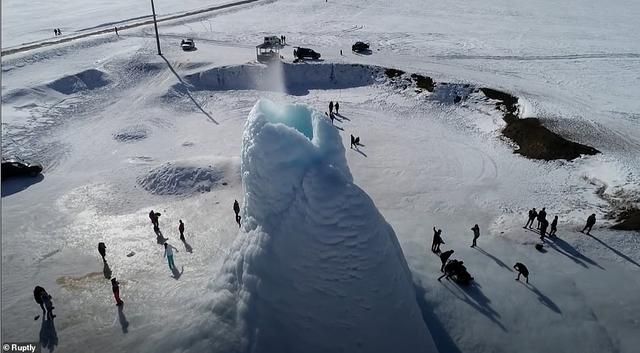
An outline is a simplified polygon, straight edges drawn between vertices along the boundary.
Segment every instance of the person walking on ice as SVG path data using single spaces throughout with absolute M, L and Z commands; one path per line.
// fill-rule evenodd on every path
M 471 246 L 472 247 L 478 246 L 476 242 L 479 237 L 480 233 L 480 232 L 478 224 L 475 224 L 471 229 L 473 232 L 473 242 Z
M 596 222 L 596 217 L 595 213 L 593 214 L 591 214 L 588 218 L 585 226 L 580 232 L 584 233 L 585 230 L 587 230 L 587 235 L 590 235 L 590 231 L 591 231 Z
M 335 112 L 337 116 L 339 113 L 339 104 L 337 101 L 335 104 Z
M 111 279 L 111 281 L 113 294 L 116 301 L 116 305 L 119 306 L 123 305 L 123 301 L 120 298 L 119 283 L 116 279 L 115 277 Z
M 551 224 L 551 228 L 549 233 L 548 236 L 551 237 L 555 237 L 556 232 L 557 230 L 558 216 L 555 216 Z
M 169 268 L 174 271 L 175 267 L 175 266 L 173 258 L 173 249 L 174 251 L 179 252 L 177 248 L 174 247 L 166 242 L 165 241 L 164 246 L 165 249 L 163 257 L 166 257 L 168 261 Z
M 98 247 L 99 254 L 101 255 L 103 262 L 107 263 L 106 262 L 106 258 L 105 260 L 106 252 L 106 245 L 103 243 L 105 242 L 99 242 Z
M 441 272 L 444 272 L 445 265 L 446 265 L 448 260 L 450 257 L 454 252 L 454 250 L 450 250 L 443 252 L 440 254 L 441 264 L 442 262 L 441 268 Z
M 514 280 L 518 281 L 521 275 L 526 279 L 526 283 L 528 284 L 528 280 L 529 272 L 526 266 L 523 264 L 519 262 L 512 267 L 518 272 L 518 275 L 516 279 Z
M 241 216 L 239 215 L 240 211 L 240 209 L 239 204 L 237 200 L 234 200 L 233 208 L 235 215 L 236 222 L 238 223 L 239 227 L 241 227 Z
M 184 231 L 184 224 L 181 219 L 180 221 L 179 219 L 179 224 L 178 228 L 180 235 L 180 240 L 184 242 L 185 242 Z
M 440 253 L 440 246 L 441 244 L 445 244 L 441 237 L 442 230 L 440 229 L 436 230 L 435 226 L 433 227 L 434 233 L 434 235 L 432 243 L 431 251 L 435 253 Z
M 533 210 L 529 210 L 528 217 L 529 217 L 527 222 L 523 228 L 527 229 L 527 226 L 530 230 L 533 224 L 533 223 L 537 216 L 537 212 L 535 208 L 531 209 Z
M 159 229 L 159 219 L 160 213 L 158 212 L 154 212 L 152 209 L 149 214 L 149 217 L 154 227 L 154 229 Z
M 333 109 L 334 105 L 332 101 L 330 101 L 329 106 L 329 112 L 332 113 L 333 111 Z

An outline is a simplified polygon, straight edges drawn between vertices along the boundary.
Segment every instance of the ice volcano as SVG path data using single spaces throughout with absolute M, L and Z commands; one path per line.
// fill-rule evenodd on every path
M 346 159 L 340 135 L 325 116 L 305 105 L 278 105 L 265 99 L 256 103 L 247 120 L 243 137 L 241 168 L 245 195 L 242 212 L 244 228 L 236 240 L 214 285 L 216 292 L 216 301 L 210 308 L 223 318 L 218 322 L 235 328 L 235 338 L 225 337 L 226 342 L 234 340 L 239 347 L 226 347 L 226 351 L 264 352 L 436 352 L 432 338 L 423 320 L 416 300 L 411 274 L 394 232 L 365 192 L 354 184 Z

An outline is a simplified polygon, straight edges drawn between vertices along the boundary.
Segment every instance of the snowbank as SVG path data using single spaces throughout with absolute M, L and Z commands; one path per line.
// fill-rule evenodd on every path
M 384 219 L 366 193 L 354 184 L 345 157 L 345 151 L 338 132 L 323 115 L 304 105 L 278 105 L 262 99 L 253 108 L 246 124 L 243 139 L 241 172 L 245 196 L 243 204 L 243 231 L 239 234 L 219 275 L 213 284 L 215 299 L 205 306 L 215 314 L 201 330 L 218 333 L 225 324 L 233 333 L 225 332 L 223 341 L 231 345 L 224 351 L 284 352 L 436 352 L 435 346 L 423 320 L 417 304 L 410 271 L 392 228 Z M 201 333 L 202 341 L 193 344 L 192 349 L 224 345 L 219 338 Z
M 151 170 L 147 173 L 137 178 L 138 184 L 151 194 L 158 195 L 190 195 L 196 193 L 208 192 L 222 184 L 231 167 L 229 162 L 214 165 L 210 162 L 202 161 L 182 161 L 178 162 L 169 162 L 161 165 Z

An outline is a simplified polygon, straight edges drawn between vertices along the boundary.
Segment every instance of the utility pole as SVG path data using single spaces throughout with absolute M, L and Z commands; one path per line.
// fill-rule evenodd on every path
M 151 4 L 152 8 L 153 18 L 155 30 L 156 38 L 158 53 L 158 55 L 162 55 L 160 45 L 158 30 L 155 11 L 154 4 L 153 0 L 151 0 Z

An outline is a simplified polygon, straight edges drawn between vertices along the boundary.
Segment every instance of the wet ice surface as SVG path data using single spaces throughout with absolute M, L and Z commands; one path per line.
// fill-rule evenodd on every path
M 168 45 L 165 56 L 188 85 L 184 88 L 139 31 L 116 42 L 81 43 L 69 50 L 62 47 L 17 58 L 3 58 L 3 99 L 8 92 L 18 92 L 3 108 L 3 147 L 14 139 L 20 148 L 46 163 L 44 177 L 3 192 L 2 336 L 7 340 L 38 340 L 43 324 L 32 319 L 40 312 L 31 295 L 34 284 L 41 284 L 55 297 L 58 352 L 83 352 L 89 344 L 94 352 L 160 352 L 150 341 L 198 351 L 192 343 L 225 336 L 212 350 L 232 346 L 248 337 L 226 322 L 216 326 L 216 292 L 212 285 L 238 234 L 231 207 L 234 199 L 243 200 L 240 174 L 233 168 L 217 186 L 202 194 L 195 182 L 165 165 L 203 166 L 193 160 L 222 160 L 238 166 L 245 121 L 256 101 L 264 96 L 280 103 L 306 103 L 323 113 L 329 100 L 340 100 L 343 118 L 337 122 L 344 147 L 352 133 L 361 137 L 364 148 L 346 151 L 347 164 L 356 184 L 365 190 L 395 232 L 416 283 L 421 313 L 439 351 L 459 352 L 633 352 L 638 343 L 640 245 L 636 234 L 607 231 L 601 217 L 609 206 L 592 193 L 601 185 L 588 182 L 596 178 L 612 186 L 638 186 L 637 142 L 637 88 L 633 80 L 637 59 L 619 56 L 544 59 L 573 52 L 589 53 L 603 44 L 579 23 L 570 31 L 590 38 L 548 47 L 548 33 L 535 30 L 536 17 L 555 23 L 559 17 L 519 10 L 528 26 L 511 26 L 523 32 L 520 43 L 500 35 L 482 42 L 475 29 L 444 17 L 428 38 L 403 17 L 408 11 L 429 18 L 414 7 L 378 22 L 381 3 L 349 4 L 362 14 L 351 20 L 354 10 L 323 9 L 322 4 L 280 2 L 218 17 L 213 32 L 201 31 L 198 23 L 165 28 L 166 33 L 179 37 L 199 33 L 198 51 L 188 54 Z M 490 107 L 469 101 L 454 106 L 383 86 L 301 87 L 289 96 L 270 90 L 210 91 L 190 78 L 210 76 L 221 67 L 236 67 L 254 59 L 255 20 L 263 11 L 282 12 L 286 9 L 307 15 L 263 25 L 265 30 L 284 31 L 301 43 L 318 46 L 327 62 L 370 63 L 430 74 L 440 81 L 470 81 L 509 90 L 525 98 L 527 112 L 556 119 L 555 128 L 606 153 L 570 162 L 533 162 L 513 154 L 510 146 L 498 138 L 501 120 Z M 445 249 L 455 249 L 454 258 L 463 259 L 478 285 L 465 290 L 449 282 L 437 283 L 439 260 L 428 252 L 433 224 L 444 229 Z M 542 254 L 534 250 L 537 234 L 521 229 L 526 209 L 543 206 L 560 217 L 559 240 Z M 170 173 L 177 181 L 161 185 L 160 189 L 185 193 L 153 194 L 141 187 L 137 180 L 155 170 Z M 607 38 L 606 53 L 638 52 L 624 30 Z M 75 80 L 57 81 L 93 69 L 99 70 L 110 83 L 91 89 Z M 351 40 L 368 38 L 381 50 L 366 58 L 347 53 Z M 510 267 L 519 260 L 531 270 L 531 286 L 516 283 Z M 595 239 L 576 232 L 592 210 L 599 214 Z M 175 254 L 178 273 L 171 273 L 161 252 L 164 239 L 181 251 Z M 125 306 L 118 312 L 105 273 L 118 277 Z M 130 139 L 126 144 L 113 137 L 121 132 L 140 132 L 132 126 L 144 127 L 147 137 Z M 154 233 L 147 216 L 150 208 L 160 212 L 161 239 Z M 471 225 L 480 223 L 480 250 L 469 249 Z M 105 269 L 96 250 L 98 241 L 106 242 L 109 269 Z M 177 219 L 185 221 L 188 250 L 178 239 Z M 491 19 L 493 11 L 466 12 L 469 18 Z M 303 64 L 314 77 L 325 77 L 325 69 Z M 69 81 L 72 85 L 56 91 L 46 84 Z M 325 33 L 309 33 L 309 23 L 315 22 Z M 614 27 L 635 26 L 622 21 L 606 21 Z M 336 16 L 334 29 L 325 23 L 330 14 Z M 217 126 L 194 105 L 194 101 L 216 121 Z M 337 44 L 344 46 L 346 57 L 338 57 Z M 624 6 L 631 17 L 636 7 Z M 504 21 L 484 21 L 500 27 Z M 501 58 L 516 53 L 520 59 Z M 353 22 L 366 22 L 360 30 Z

